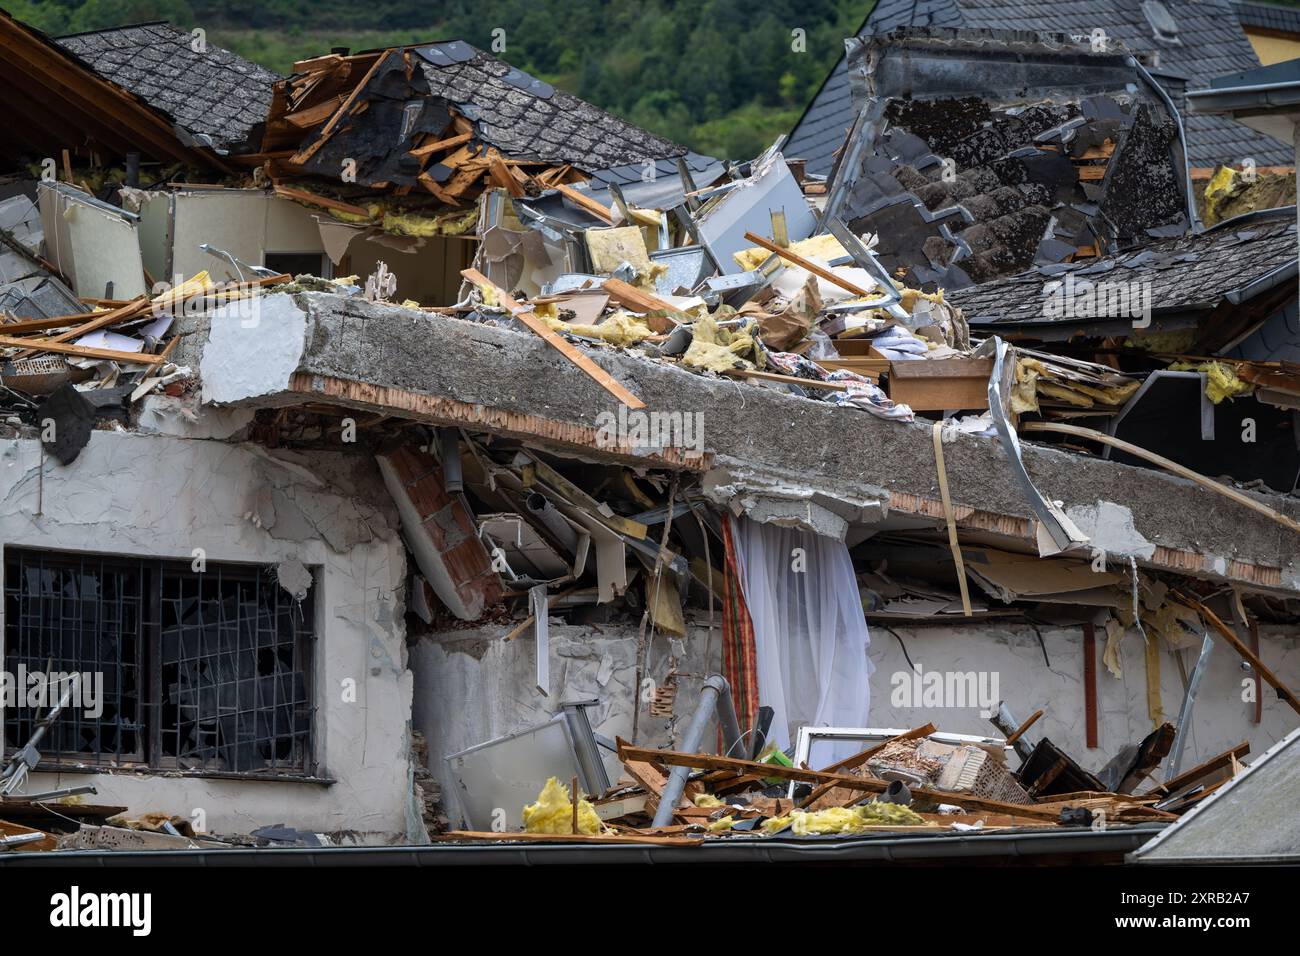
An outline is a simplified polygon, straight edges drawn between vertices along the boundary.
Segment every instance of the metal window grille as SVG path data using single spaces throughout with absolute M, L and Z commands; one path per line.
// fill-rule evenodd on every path
M 182 563 L 5 549 L 5 666 L 9 674 L 63 672 L 102 675 L 102 711 L 96 719 L 83 707 L 70 708 L 53 727 L 41 747 L 48 765 L 105 765 L 238 774 L 313 772 L 311 658 L 314 641 L 312 597 L 297 602 L 279 586 L 273 568 L 209 563 L 201 573 Z M 22 747 L 45 709 L 25 707 L 22 697 L 4 715 L 5 746 Z

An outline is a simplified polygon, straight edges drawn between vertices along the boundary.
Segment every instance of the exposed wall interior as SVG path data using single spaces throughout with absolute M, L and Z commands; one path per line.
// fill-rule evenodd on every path
M 1145 658 L 1135 633 L 1121 641 L 1122 677 L 1116 678 L 1097 662 L 1098 747 L 1087 748 L 1082 628 L 981 624 L 957 627 L 872 626 L 869 656 L 872 662 L 870 727 L 907 729 L 933 722 L 943 732 L 998 737 L 976 699 L 967 706 L 926 706 L 925 698 L 913 700 L 912 661 L 923 673 L 974 673 L 978 685 L 996 692 L 993 708 L 1004 699 L 1021 721 L 1041 707 L 1046 713 L 1026 734 L 1031 743 L 1045 736 L 1090 771 L 1097 772 L 1125 745 L 1138 742 L 1154 728 L 1148 714 Z M 430 769 L 442 784 L 445 807 L 455 822 L 455 786 L 442 757 L 546 721 L 565 699 L 600 698 L 591 716 L 597 734 L 630 737 L 637 633 L 635 625 L 555 626 L 550 628 L 552 695 L 546 699 L 534 689 L 535 647 L 529 634 L 506 643 L 510 625 L 424 634 L 410 649 L 415 688 L 413 721 L 429 740 Z M 1246 673 L 1230 649 L 1217 645 L 1198 695 L 1182 765 L 1184 770 L 1245 740 L 1257 756 L 1293 729 L 1295 713 L 1265 685 L 1261 724 L 1253 724 L 1254 704 L 1242 700 Z M 681 676 L 675 722 L 642 715 L 639 745 L 670 746 L 692 713 L 701 666 L 719 667 L 720 633 L 696 624 L 683 639 L 656 639 L 646 677 L 662 681 L 674 654 Z M 1300 637 L 1283 629 L 1263 628 L 1261 656 L 1285 682 L 1300 684 Z M 1176 722 L 1184 692 L 1175 652 L 1161 643 L 1160 682 L 1165 721 Z M 1198 648 L 1179 652 L 1190 675 Z M 612 780 L 622 771 L 616 761 L 606 757 Z

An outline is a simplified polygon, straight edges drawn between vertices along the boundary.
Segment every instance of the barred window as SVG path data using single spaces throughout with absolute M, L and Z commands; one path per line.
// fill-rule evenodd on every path
M 5 749 L 22 748 L 49 706 L 28 706 L 27 689 L 36 683 L 30 675 L 81 674 L 95 695 L 94 707 L 74 706 L 65 710 L 40 743 L 41 767 L 108 766 L 203 772 L 313 774 L 311 661 L 314 642 L 313 590 L 300 602 L 279 587 L 274 568 L 210 563 L 198 573 L 185 563 L 5 548 L 4 557 L 4 661 L 9 680 L 18 682 L 13 706 L 6 700 L 4 735 Z M 76 696 L 83 705 L 89 702 L 84 688 Z

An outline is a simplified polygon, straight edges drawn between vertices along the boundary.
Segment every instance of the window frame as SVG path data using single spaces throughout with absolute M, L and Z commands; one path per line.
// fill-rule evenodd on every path
M 12 626 L 7 614 L 13 587 L 8 575 L 12 565 L 20 575 L 31 562 L 76 570 L 93 564 L 101 587 L 108 573 L 134 570 L 139 576 L 140 603 L 134 649 L 139 699 L 136 707 L 138 747 L 128 754 L 112 750 L 89 753 L 43 749 L 39 772 L 99 773 L 117 771 L 186 776 L 313 781 L 317 778 L 318 704 L 316 682 L 319 607 L 315 603 L 317 568 L 308 566 L 314 582 L 303 601 L 296 601 L 279 587 L 274 566 L 249 562 L 206 562 L 202 571 L 195 571 L 187 560 L 7 545 L 0 552 L 3 593 L 0 664 L 7 669 L 12 662 L 8 636 Z M 301 674 L 304 701 L 264 705 L 249 710 L 255 720 L 282 707 L 305 708 L 305 731 L 290 731 L 291 747 L 302 749 L 298 756 L 257 769 L 232 769 L 222 766 L 222 756 L 163 754 L 163 736 L 170 731 L 179 735 L 181 720 L 166 728 L 161 720 L 165 704 L 163 649 L 165 587 L 179 578 L 181 589 L 177 599 L 184 601 L 187 585 L 196 587 L 196 598 L 204 600 L 204 585 L 215 576 L 218 592 L 229 581 L 252 583 L 262 599 L 264 589 L 275 589 L 271 612 L 279 636 L 279 616 L 288 604 L 288 613 L 302 615 L 289 640 L 275 640 L 267 646 L 272 654 L 283 644 L 292 644 L 293 667 L 286 673 L 291 681 Z M 0 724 L 0 758 L 8 760 L 27 740 L 10 743 L 8 727 Z M 79 658 L 75 669 L 85 671 L 110 665 L 100 658 L 102 632 L 90 664 Z M 246 651 L 238 635 L 234 657 Z M 257 654 L 262 648 L 256 643 L 246 649 Z M 68 670 L 65 661 L 55 667 Z M 236 702 L 236 719 L 242 714 Z M 216 712 L 203 717 L 213 721 Z M 259 599 L 253 606 L 264 608 Z

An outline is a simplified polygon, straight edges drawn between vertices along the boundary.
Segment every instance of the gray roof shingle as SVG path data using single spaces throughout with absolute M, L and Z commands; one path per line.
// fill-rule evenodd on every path
M 1204 87 L 1212 77 L 1258 67 L 1258 60 L 1228 0 L 1163 0 L 1179 27 L 1178 44 L 1156 40 L 1140 4 L 1122 0 L 879 0 L 858 35 L 883 35 L 899 26 L 941 26 L 1090 34 L 1095 27 L 1135 52 L 1158 53 L 1160 70 L 1187 75 L 1191 90 Z M 788 156 L 807 159 L 807 172 L 826 175 L 854 117 L 843 56 L 796 125 L 785 151 Z M 1294 150 L 1225 117 L 1208 115 L 1184 116 L 1191 166 L 1212 166 L 1219 162 L 1239 162 L 1249 156 L 1260 166 L 1293 163 Z
M 1271 214 L 1246 218 L 1238 223 L 1229 222 L 1204 233 L 1154 242 L 1123 253 L 1069 265 L 1043 267 L 948 293 L 948 300 L 962 309 L 971 326 L 995 331 L 1011 326 L 1026 326 L 1063 321 L 1114 318 L 1099 311 L 1094 315 L 1077 314 L 1077 304 L 1088 301 L 1080 291 L 1072 298 L 1076 314 L 1054 318 L 1047 308 L 1051 284 L 1072 275 L 1076 283 L 1148 283 L 1151 308 L 1164 312 L 1198 311 L 1297 261 L 1297 225 L 1293 209 Z
M 1241 24 L 1246 27 L 1253 27 L 1300 34 L 1300 9 L 1293 7 L 1285 7 L 1272 4 L 1248 2 L 1241 0 L 1231 0 Z
M 568 163 L 589 172 L 687 155 L 686 148 L 604 111 L 575 96 L 541 82 L 493 56 L 458 40 L 417 48 L 423 55 L 422 67 L 432 95 L 445 98 L 477 122 L 484 139 L 511 158 L 531 158 L 550 163 Z
M 90 32 L 59 38 L 55 41 L 101 77 L 130 92 L 171 118 L 180 128 L 197 137 L 207 137 L 219 148 L 232 149 L 243 145 L 253 126 L 264 121 L 271 101 L 272 87 L 280 76 L 233 53 L 208 42 L 201 52 L 194 50 L 192 35 L 163 21 Z

